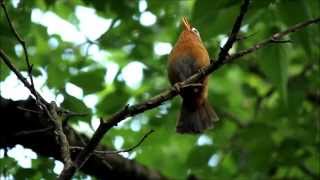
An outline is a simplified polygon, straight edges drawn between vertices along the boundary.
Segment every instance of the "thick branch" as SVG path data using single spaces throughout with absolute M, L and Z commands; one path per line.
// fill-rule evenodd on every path
M 35 97 L 42 110 L 46 112 L 52 122 L 55 126 L 55 131 L 57 135 L 58 140 L 61 145 L 61 152 L 63 159 L 64 164 L 64 168 L 69 168 L 72 164 L 72 163 L 69 150 L 69 144 L 67 138 L 64 133 L 62 127 L 62 120 L 61 116 L 58 115 L 58 110 L 59 110 L 55 103 L 55 102 L 48 104 L 46 100 L 42 97 L 40 95 L 35 89 L 32 74 L 32 65 L 30 65 L 30 63 L 27 49 L 25 41 L 23 40 L 17 32 L 12 23 L 8 13 L 5 4 L 4 6 L 4 1 L 1 0 L 0 3 L 2 8 L 4 12 L 8 23 L 12 32 L 16 38 L 22 46 L 24 51 L 25 59 L 27 66 L 28 70 L 28 74 L 30 79 L 31 85 L 11 63 L 9 59 L 1 49 L 0 50 L 0 55 L 1 57 L 7 65 L 17 76 L 23 83 L 31 92 Z
M 62 160 L 60 149 L 60 145 L 56 140 L 57 137 L 54 131 L 55 129 L 51 124 L 46 114 L 41 111 L 32 97 L 26 100 L 14 101 L 5 99 L 0 96 L 0 111 L 2 123 L 0 127 L 0 148 L 11 148 L 18 144 L 22 144 L 25 148 L 29 148 L 36 152 L 40 157 L 52 157 L 57 160 Z M 94 154 L 80 170 L 84 173 L 96 177 L 96 179 L 119 179 L 142 180 L 147 180 L 151 179 L 158 180 L 167 178 L 158 172 L 142 165 L 135 161 L 127 159 L 117 154 L 109 154 L 103 155 Z M 63 127 L 65 133 L 71 146 L 84 146 L 89 140 L 85 135 L 80 134 L 74 130 L 68 125 Z M 101 144 L 96 150 L 111 152 L 113 149 L 107 147 Z M 75 158 L 79 151 L 72 151 L 71 155 Z M 21 108 L 35 110 L 36 112 L 21 110 Z
M 41 108 L 42 107 L 49 117 L 52 123 L 54 124 L 59 141 L 61 144 L 61 151 L 63 159 L 66 168 L 71 166 L 72 162 L 70 156 L 69 149 L 69 145 L 66 137 L 62 129 L 62 119 L 57 115 L 58 107 L 55 107 L 54 102 L 50 104 L 47 103 L 32 86 L 15 67 L 10 61 L 9 57 L 0 49 L 0 57 L 9 68 L 11 70 L 15 73 L 18 78 L 31 92 L 33 94 L 37 97 L 39 97 L 42 104 Z

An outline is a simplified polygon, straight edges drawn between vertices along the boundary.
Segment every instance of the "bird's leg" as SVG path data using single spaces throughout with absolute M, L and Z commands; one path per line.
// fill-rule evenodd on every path
M 181 82 L 178 82 L 173 85 L 173 89 L 179 94 L 181 93 L 182 86 Z
M 197 87 L 201 87 L 204 85 L 201 83 L 192 83 L 188 84 L 181 86 L 182 89 L 190 87 L 197 88 Z
M 205 72 L 201 67 L 198 71 L 201 75 L 202 77 L 205 76 Z

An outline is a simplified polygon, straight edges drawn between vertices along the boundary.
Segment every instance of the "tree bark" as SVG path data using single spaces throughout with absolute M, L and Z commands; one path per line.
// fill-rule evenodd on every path
M 14 101 L 5 99 L 0 96 L 0 113 L 1 117 L 0 136 L 0 148 L 9 148 L 19 144 L 31 149 L 41 156 L 52 157 L 58 160 L 61 160 L 60 148 L 56 137 L 52 123 L 45 114 L 40 114 L 40 111 L 32 97 L 26 100 Z M 127 159 L 117 154 L 109 154 L 107 155 L 93 155 L 81 169 L 82 172 L 96 177 L 99 179 L 129 179 L 133 180 L 154 179 L 165 179 L 167 178 L 158 172 L 150 169 L 132 160 Z M 64 130 L 71 146 L 84 146 L 89 140 L 87 137 L 76 132 L 66 124 Z M 99 150 L 111 150 L 108 148 L 100 145 Z M 78 152 L 72 152 L 72 158 L 77 156 Z

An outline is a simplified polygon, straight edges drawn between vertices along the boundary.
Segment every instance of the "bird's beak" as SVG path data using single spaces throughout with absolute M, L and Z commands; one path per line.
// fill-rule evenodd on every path
M 186 17 L 183 17 L 182 19 L 182 23 L 184 30 L 186 30 L 190 31 L 191 30 L 191 26 Z

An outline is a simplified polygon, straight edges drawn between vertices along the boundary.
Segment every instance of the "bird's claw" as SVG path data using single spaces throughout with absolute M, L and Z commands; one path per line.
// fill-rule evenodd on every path
M 176 92 L 179 93 L 181 92 L 181 84 L 182 83 L 178 82 L 174 84 L 173 87 Z
M 205 72 L 202 68 L 197 71 L 203 76 L 205 75 Z

